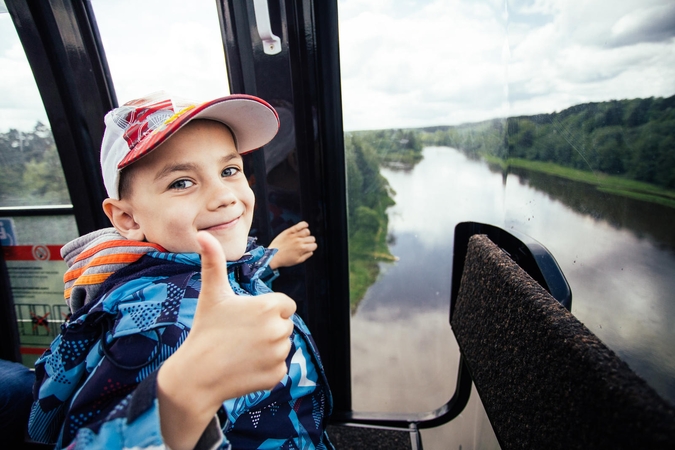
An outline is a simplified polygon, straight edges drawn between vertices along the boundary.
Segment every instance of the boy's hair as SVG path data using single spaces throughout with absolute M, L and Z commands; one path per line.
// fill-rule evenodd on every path
M 133 175 L 133 171 L 129 167 L 125 167 L 119 171 L 118 194 L 119 200 L 126 199 L 130 196 L 131 192 L 131 188 Z
M 101 151 L 101 165 L 105 187 L 110 198 L 117 199 L 129 194 L 131 173 L 121 176 L 121 171 L 156 148 L 189 122 L 196 119 L 208 119 L 223 123 L 230 129 L 239 153 L 244 154 L 267 144 L 275 135 L 279 128 L 279 118 L 274 108 L 262 99 L 244 94 L 236 94 L 201 103 L 170 96 L 164 92 L 160 91 L 130 102 L 109 112 L 105 117 L 106 128 L 103 139 Z

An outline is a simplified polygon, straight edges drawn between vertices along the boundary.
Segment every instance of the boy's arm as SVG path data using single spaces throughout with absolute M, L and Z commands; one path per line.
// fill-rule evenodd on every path
M 162 365 L 157 377 L 157 391 L 162 435 L 167 445 L 173 450 L 192 449 L 224 401 L 254 391 L 273 388 L 286 374 L 285 361 L 291 346 L 289 338 L 294 326 L 290 318 L 295 311 L 295 303 L 285 295 L 276 293 L 244 298 L 234 294 L 228 281 L 226 259 L 221 246 L 214 237 L 205 232 L 199 232 L 198 240 L 202 248 L 202 286 L 191 331 L 182 346 Z

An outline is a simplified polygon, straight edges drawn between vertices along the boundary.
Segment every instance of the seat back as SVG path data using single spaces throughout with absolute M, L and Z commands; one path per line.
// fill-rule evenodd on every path
M 502 449 L 523 448 L 627 448 L 675 448 L 675 410 L 638 376 L 546 290 L 523 270 L 510 256 L 485 235 L 473 235 L 469 240 L 460 283 L 452 307 L 451 324 L 462 354 Z

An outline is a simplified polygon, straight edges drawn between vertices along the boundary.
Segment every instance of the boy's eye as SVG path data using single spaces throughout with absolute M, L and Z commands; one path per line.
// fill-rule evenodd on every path
M 236 167 L 228 167 L 223 170 L 221 174 L 224 177 L 230 177 L 235 175 L 240 172 L 240 169 Z
M 195 184 L 191 180 L 182 179 L 176 181 L 169 186 L 170 189 L 181 190 L 182 190 L 186 189 L 190 187 Z

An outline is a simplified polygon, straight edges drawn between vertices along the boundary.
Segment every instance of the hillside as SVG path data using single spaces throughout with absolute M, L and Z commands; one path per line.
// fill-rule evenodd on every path
M 518 159 L 530 161 L 547 162 L 578 170 L 615 176 L 651 184 L 664 189 L 675 190 L 675 96 L 665 98 L 653 98 L 625 100 L 580 104 L 556 113 L 513 117 L 451 127 L 437 127 L 432 130 L 421 129 L 421 138 L 425 145 L 439 145 L 455 147 L 468 154 L 497 158 L 503 160 Z

